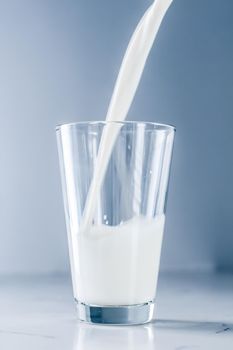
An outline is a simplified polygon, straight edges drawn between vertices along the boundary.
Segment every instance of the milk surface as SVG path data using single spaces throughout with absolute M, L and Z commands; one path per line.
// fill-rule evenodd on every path
M 88 231 L 79 233 L 77 238 L 75 232 L 73 236 L 74 240 L 73 243 L 75 259 L 75 264 L 72 264 L 72 273 L 75 277 L 74 284 L 75 298 L 80 302 L 95 305 L 131 305 L 144 303 L 154 300 L 159 269 L 160 256 L 163 233 L 164 228 L 165 216 L 161 215 L 155 219 L 149 219 L 145 217 L 135 217 L 127 222 L 117 226 L 109 226 L 103 225 L 90 227 Z

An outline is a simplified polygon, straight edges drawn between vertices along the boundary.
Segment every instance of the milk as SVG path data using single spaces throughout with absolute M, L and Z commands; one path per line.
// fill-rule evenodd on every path
M 124 57 L 122 63 L 115 86 L 106 117 L 106 121 L 113 121 L 120 122 L 125 120 L 138 86 L 149 54 L 159 29 L 161 22 L 173 0 L 155 0 L 145 13 L 135 30 L 130 41 Z M 96 163 L 92 181 L 87 198 L 83 218 L 83 228 L 87 227 L 92 220 L 96 206 L 97 199 L 110 157 L 119 131 L 122 124 L 107 124 L 104 128 L 98 152 L 98 157 Z
M 165 217 L 162 215 L 154 219 L 148 219 L 144 217 L 135 217 L 127 222 L 117 226 L 111 226 L 103 225 L 90 227 L 88 231 L 79 233 L 77 249 L 75 252 L 76 265 L 71 267 L 75 276 L 75 298 L 80 302 L 95 305 L 129 305 L 140 304 L 154 300 L 159 268 L 160 256 Z
M 70 247 L 73 281 L 75 297 L 79 302 L 95 305 L 130 305 L 146 303 L 154 300 L 159 267 L 160 255 L 165 218 L 162 212 L 155 218 L 136 216 L 121 225 L 115 226 L 109 226 L 105 225 L 97 226 L 92 225 L 98 197 L 112 151 L 117 137 L 122 125 L 121 123 L 108 123 L 104 128 L 100 143 L 92 181 L 88 193 L 81 226 L 78 232 L 71 232 L 71 243 Z M 139 83 L 148 56 L 163 18 L 172 1 L 173 0 L 155 0 L 148 9 L 139 23 L 130 41 L 121 66 L 107 114 L 106 121 L 120 122 L 125 120 Z

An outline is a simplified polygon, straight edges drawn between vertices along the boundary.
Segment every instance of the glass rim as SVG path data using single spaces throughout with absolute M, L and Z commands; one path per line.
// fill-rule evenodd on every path
M 176 132 L 176 128 L 174 125 L 170 124 L 161 123 L 146 121 L 107 121 L 98 120 L 94 121 L 82 121 L 66 123 L 57 124 L 55 129 L 57 133 L 59 131 L 64 127 L 67 128 L 78 126 L 98 125 L 121 124 L 122 126 L 125 125 L 129 124 L 133 125 L 135 124 L 147 126 L 152 126 L 155 128 L 151 130 L 154 131 L 171 131 Z

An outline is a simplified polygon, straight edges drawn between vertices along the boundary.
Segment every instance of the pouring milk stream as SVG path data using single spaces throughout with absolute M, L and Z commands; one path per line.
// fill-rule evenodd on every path
M 124 121 L 126 117 L 132 102 L 142 75 L 146 62 L 161 23 L 167 11 L 173 0 L 155 0 L 147 10 L 133 33 L 124 57 L 122 63 L 115 86 L 106 117 L 106 121 L 114 121 L 119 122 Z M 85 232 L 92 220 L 96 206 L 98 196 L 111 154 L 115 142 L 119 131 L 122 125 L 115 123 L 111 124 L 106 124 L 103 130 L 96 163 L 92 180 L 86 201 L 81 227 L 81 231 Z
M 91 305 L 133 305 L 145 303 L 154 300 L 159 269 L 160 256 L 165 217 L 163 213 L 159 214 L 154 218 L 145 217 L 136 215 L 128 221 L 116 226 L 100 225 L 92 225 L 95 209 L 103 180 L 115 142 L 122 125 L 121 123 L 106 123 L 103 129 L 93 176 L 86 201 L 80 229 L 78 235 L 76 230 L 71 230 L 71 238 L 72 242 L 71 249 L 71 267 L 75 298 L 79 302 Z M 148 56 L 163 18 L 173 0 L 155 0 L 145 13 L 138 25 L 130 41 L 121 66 L 107 114 L 106 121 L 113 121 L 120 122 L 125 120 L 139 83 Z

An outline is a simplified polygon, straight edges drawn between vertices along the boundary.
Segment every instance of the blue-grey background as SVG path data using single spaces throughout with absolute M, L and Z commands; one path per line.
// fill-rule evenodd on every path
M 1 163 L 0 180 L 0 273 L 36 273 L 67 272 L 69 268 L 66 235 L 54 128 L 56 123 L 104 118 L 123 54 L 129 39 L 140 17 L 151 2 L 147 0 L 81 0 L 77 1 L 69 0 L 0 0 L 0 159 Z M 209 269 L 214 268 L 233 269 L 233 60 L 233 0 L 175 0 L 164 21 L 149 59 L 137 94 L 128 119 L 167 122 L 177 126 L 177 130 L 170 188 L 165 239 L 163 247 L 162 269 Z

